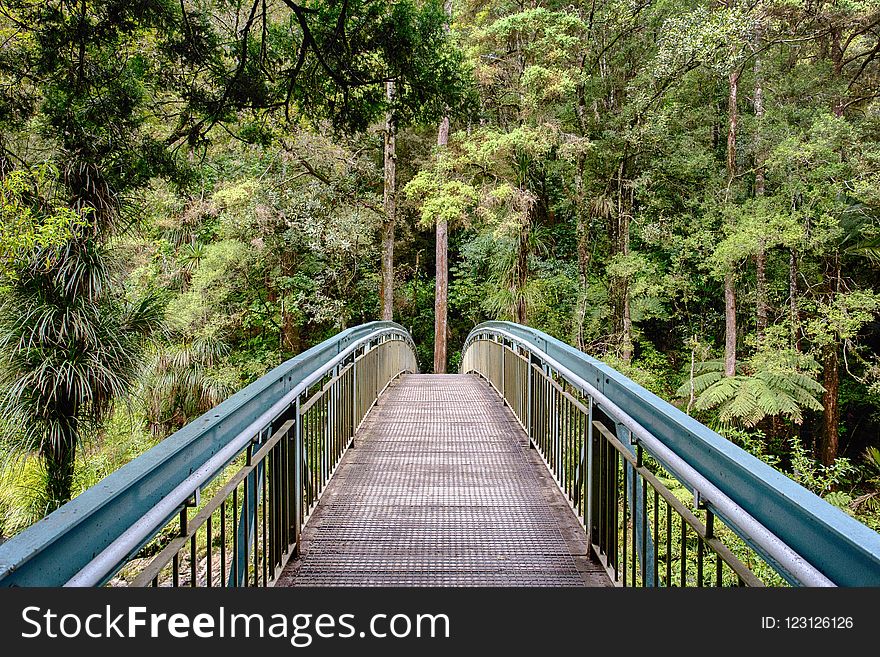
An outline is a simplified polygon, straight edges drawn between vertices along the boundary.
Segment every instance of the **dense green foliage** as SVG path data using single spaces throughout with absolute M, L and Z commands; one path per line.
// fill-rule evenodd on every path
M 174 430 L 279 362 L 344 328 L 379 317 L 383 120 L 387 109 L 397 116 L 398 207 L 395 256 L 395 318 L 414 334 L 423 371 L 431 368 L 434 336 L 434 221 L 450 223 L 449 371 L 456 371 L 465 334 L 479 321 L 498 317 L 530 324 L 597 356 L 861 519 L 877 527 L 880 337 L 877 321 L 880 193 L 880 7 L 870 0 L 589 2 L 457 0 L 447 35 L 443 5 L 437 1 L 183 2 L 0 3 L 0 152 L 4 318 L 2 332 L 5 407 L 19 414 L 5 430 L 4 451 L 45 454 L 50 418 L 77 418 L 62 443 L 123 458 Z M 68 369 L 68 391 L 88 389 L 94 396 L 69 396 L 59 417 L 56 400 L 21 394 L 44 362 L 73 363 L 73 352 L 88 369 Z M 15 476 L 0 481 L 0 513 L 13 508 Z M 448 147 L 436 149 L 437 122 L 448 110 L 452 120 Z M 16 530 L 30 516 L 9 510 L 0 535 Z M 65 476 L 75 492 L 92 479 L 71 469 Z M 70 311 L 84 330 L 67 337 L 62 319 Z M 396 80 L 394 105 L 387 107 L 384 81 Z M 39 345 L 21 343 L 37 327 L 45 333 Z M 86 290 L 74 282 L 87 272 L 98 284 Z M 32 481 L 33 462 L 18 466 L 22 481 Z M 111 361 L 116 381 L 95 377 Z

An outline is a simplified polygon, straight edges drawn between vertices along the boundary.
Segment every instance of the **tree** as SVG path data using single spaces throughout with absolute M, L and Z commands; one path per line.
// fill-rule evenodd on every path
M 435 296 L 434 311 L 435 315 L 434 338 L 434 373 L 445 373 L 447 364 L 448 304 L 448 223 L 445 217 L 436 219 L 435 256 Z M 441 149 L 447 147 L 450 125 L 448 113 L 441 121 L 438 129 L 437 146 Z M 447 27 L 452 18 L 452 0 L 445 0 L 444 9 L 447 16 Z
M 76 448 L 99 427 L 115 401 L 131 388 L 139 371 L 144 341 L 160 324 L 163 309 L 156 298 L 146 298 L 136 302 L 124 302 L 112 288 L 104 251 L 72 239 L 55 258 L 40 248 L 16 264 L 16 277 L 3 299 L 0 323 L 0 353 L 3 359 L 2 376 L 3 395 L 0 401 L 7 436 L 19 452 L 34 451 L 40 454 L 47 472 L 48 497 L 53 509 L 70 498 Z
M 385 216 L 382 228 L 382 319 L 389 321 L 393 320 L 394 278 L 394 249 L 396 214 L 396 124 L 390 107 L 386 114 L 384 137 L 384 205 Z M 392 105 L 394 96 L 394 82 L 389 80 L 386 84 L 388 104 Z
M 114 277 L 106 243 L 129 223 L 125 195 L 167 165 L 145 127 L 144 107 L 149 76 L 145 54 L 130 50 L 131 44 L 162 25 L 169 15 L 165 5 L 127 4 L 94 5 L 84 2 L 56 7 L 25 2 L 4 5 L 4 18 L 17 26 L 0 61 L 2 74 L 20 77 L 21 87 L 6 88 L 2 104 L 8 110 L 2 118 L 14 136 L 20 120 L 39 126 L 40 135 L 61 176 L 49 207 L 62 205 L 81 219 L 60 247 L 52 249 L 37 245 L 15 257 L 2 301 L 3 317 L 0 329 L 3 381 L 2 405 L 8 433 L 17 449 L 38 451 L 47 471 L 48 500 L 53 508 L 69 500 L 77 446 L 101 424 L 115 401 L 129 390 L 138 372 L 143 341 L 160 323 L 161 306 L 155 294 L 128 300 Z M 6 140 L 3 146 L 15 161 L 23 158 L 10 150 L 16 140 Z M 50 222 L 51 213 L 40 218 Z

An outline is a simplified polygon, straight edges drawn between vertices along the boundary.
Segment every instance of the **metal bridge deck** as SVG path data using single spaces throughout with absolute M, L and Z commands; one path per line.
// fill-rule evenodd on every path
M 496 393 L 484 381 L 473 375 L 406 375 L 388 387 L 366 419 L 302 532 L 302 557 L 289 563 L 280 577 L 277 586 L 609 586 L 609 581 L 602 567 L 588 558 L 584 531 L 535 450 L 529 450 L 526 435 Z

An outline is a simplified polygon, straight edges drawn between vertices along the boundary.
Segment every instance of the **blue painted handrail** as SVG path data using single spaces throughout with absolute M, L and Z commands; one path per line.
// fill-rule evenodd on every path
M 342 332 L 280 365 L 107 477 L 37 523 L 0 545 L 0 586 L 59 586 L 64 584 L 152 508 L 240 433 L 256 421 L 267 409 L 311 375 L 324 367 L 352 344 L 374 334 L 378 336 L 388 332 L 406 333 L 401 326 L 392 322 L 371 322 Z M 173 514 L 152 529 L 158 531 Z
M 540 351 L 594 387 L 679 457 L 825 576 L 838 586 L 880 586 L 880 535 L 726 439 L 607 365 L 538 330 L 508 322 L 486 322 L 475 327 L 467 339 L 463 353 L 470 341 L 501 330 Z

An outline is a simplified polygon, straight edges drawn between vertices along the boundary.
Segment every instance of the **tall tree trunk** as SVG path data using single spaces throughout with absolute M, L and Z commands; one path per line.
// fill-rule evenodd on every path
M 396 128 L 390 108 L 386 115 L 384 142 L 384 202 L 385 218 L 382 229 L 382 320 L 393 320 L 394 274 L 394 253 L 396 209 Z M 394 82 L 390 81 L 386 83 L 386 96 L 389 103 L 393 102 L 394 92 Z
M 621 327 L 622 339 L 621 356 L 624 362 L 630 364 L 633 354 L 632 328 L 629 277 L 622 280 L 622 310 Z M 629 256 L 630 236 L 630 220 L 633 200 L 630 195 L 627 200 L 621 204 L 619 217 L 620 225 L 620 253 L 624 256 Z M 625 193 L 621 189 L 621 196 L 626 198 Z M 620 171 L 623 173 L 623 166 Z
M 822 400 L 823 408 L 818 454 L 819 458 L 824 465 L 832 465 L 837 458 L 839 439 L 839 423 L 840 417 L 839 398 L 840 384 L 838 335 L 831 342 L 823 346 L 821 354 L 822 366 L 822 384 L 825 389 Z M 826 304 L 833 305 L 840 290 L 841 268 L 839 251 L 835 249 L 834 253 L 826 257 Z M 830 55 L 832 61 L 834 78 L 839 80 L 842 76 L 843 60 L 843 48 L 841 42 L 841 29 L 836 25 L 831 32 Z M 843 94 L 833 99 L 832 110 L 835 116 L 842 117 L 844 110 L 845 102 Z
M 755 197 L 759 199 L 765 195 L 765 166 L 766 156 L 763 143 L 763 132 L 764 110 L 762 58 L 760 53 L 755 56 L 754 67 L 755 82 L 754 95 L 754 106 L 756 125 L 755 142 Z M 766 276 L 766 256 L 764 239 L 760 237 L 758 248 L 755 256 L 756 266 L 756 329 L 758 345 L 762 344 L 768 324 L 769 309 Z M 762 32 L 760 24 L 756 31 L 755 48 L 759 51 L 761 44 Z M 762 12 L 762 8 L 759 3 L 758 11 Z M 759 21 L 763 17 L 759 13 Z
M 529 210 L 524 221 L 520 227 L 520 231 L 518 236 L 515 269 L 511 286 L 514 297 L 514 310 L 513 314 L 514 320 L 517 324 L 527 325 L 527 306 L 525 293 L 528 280 L 529 235 L 531 228 L 531 210 Z
M 796 250 L 791 247 L 789 262 L 789 287 L 790 297 L 789 302 L 791 345 L 795 351 L 799 351 L 800 347 L 799 332 L 800 332 L 799 321 L 798 294 L 798 262 Z
M 434 372 L 439 374 L 446 373 L 447 357 L 448 323 L 448 224 L 446 220 L 438 218 L 436 224 L 435 253 L 435 301 L 434 306 L 435 316 L 434 339 Z M 445 116 L 441 122 L 438 131 L 437 145 L 440 149 L 447 147 L 450 124 L 449 117 Z M 451 18 L 452 8 L 452 0 L 446 0 L 444 7 L 447 18 L 446 30 L 448 31 Z
M 839 396 L 840 381 L 839 364 L 839 349 L 838 340 L 833 340 L 828 344 L 824 345 L 822 349 L 823 385 L 825 389 L 823 396 L 822 434 L 820 438 L 819 458 L 824 465 L 832 465 L 837 457 L 839 438 L 839 423 L 840 419 Z M 841 268 L 839 252 L 835 252 L 829 259 L 830 270 L 827 275 L 828 303 L 832 305 L 840 289 Z
M 822 347 L 823 385 L 825 389 L 822 400 L 823 405 L 822 432 L 820 443 L 819 458 L 824 465 L 832 465 L 836 459 L 838 451 L 840 411 L 839 406 L 839 358 L 838 347 L 836 343 Z
M 736 369 L 737 323 L 736 312 L 735 277 L 734 263 L 729 263 L 724 279 L 725 331 L 724 371 L 726 376 L 734 376 Z M 729 198 L 737 171 L 736 155 L 738 118 L 738 110 L 737 103 L 739 72 L 735 69 L 729 76 L 728 118 L 727 158 L 728 188 L 727 193 Z
M 302 349 L 300 332 L 293 313 L 290 310 L 289 306 L 282 300 L 281 308 L 282 320 L 282 325 L 281 329 L 282 337 L 282 350 L 295 354 L 299 353 Z
M 280 344 L 281 350 L 291 353 L 298 353 L 301 349 L 299 330 L 289 304 L 282 298 L 280 303 L 281 321 L 281 329 Z M 291 250 L 285 250 L 280 256 L 280 269 L 282 277 L 290 277 L 294 272 L 294 259 Z M 267 293 L 267 302 L 272 303 L 278 302 L 278 292 L 275 284 L 268 279 L 266 283 Z
M 841 30 L 839 26 L 835 26 L 831 32 L 830 56 L 832 61 L 834 78 L 839 80 L 841 78 L 844 61 L 843 47 L 841 41 Z M 833 101 L 832 110 L 835 116 L 840 117 L 843 115 L 845 103 L 844 94 L 835 97 Z
M 587 276 L 590 262 L 588 210 L 586 202 L 584 179 L 584 156 L 578 156 L 575 178 L 576 230 L 578 266 L 578 302 L 574 310 L 575 344 L 580 349 L 584 349 L 583 338 L 583 326 L 586 308 L 587 286 Z
M 726 163 L 728 176 L 728 185 L 732 184 L 737 172 L 736 151 L 737 147 L 738 125 L 738 93 L 739 71 L 734 69 L 729 76 L 728 118 L 727 159 Z
M 769 322 L 768 315 L 766 268 L 766 256 L 764 244 L 764 239 L 759 241 L 758 251 L 755 256 L 756 264 L 756 326 L 757 340 L 759 345 L 763 344 L 765 333 Z
M 58 508 L 71 499 L 72 493 L 75 462 L 76 432 L 71 428 L 66 431 L 62 431 L 62 438 L 57 442 L 43 448 L 42 454 L 47 476 L 46 485 L 46 491 L 48 507 L 45 511 L 50 512 Z M 65 417 L 64 423 L 70 421 Z
M 724 283 L 725 319 L 725 341 L 724 370 L 725 376 L 734 376 L 736 372 L 736 345 L 737 341 L 736 328 L 736 305 L 734 275 L 733 270 L 725 274 Z
M 435 291 L 434 373 L 445 373 L 447 360 L 447 339 L 448 327 L 447 323 L 448 305 L 448 225 L 446 219 L 437 219 L 436 234 L 435 258 L 436 262 Z M 444 117 L 439 127 L 437 145 L 441 148 L 445 148 L 448 142 L 449 124 L 449 117 Z
M 619 355 L 627 363 L 631 362 L 633 352 L 632 341 L 632 327 L 630 306 L 629 281 L 626 276 L 614 276 L 609 280 L 614 337 L 619 341 Z M 617 208 L 608 221 L 612 226 L 609 235 L 613 250 L 611 256 L 625 256 L 629 254 L 630 230 L 630 217 L 632 201 L 631 192 L 626 190 L 626 152 L 617 169 Z
M 587 204 L 587 195 L 584 177 L 586 158 L 581 152 L 577 157 L 575 179 L 576 231 L 578 264 L 578 302 L 575 307 L 573 324 L 575 328 L 574 343 L 581 351 L 585 348 L 583 336 L 583 327 L 587 303 L 587 289 L 588 271 L 591 257 L 590 246 L 590 210 Z M 587 136 L 586 101 L 584 84 L 580 83 L 577 87 L 577 97 L 576 112 L 581 136 Z M 586 54 L 581 61 L 581 71 L 584 71 L 587 59 Z

